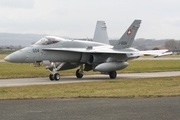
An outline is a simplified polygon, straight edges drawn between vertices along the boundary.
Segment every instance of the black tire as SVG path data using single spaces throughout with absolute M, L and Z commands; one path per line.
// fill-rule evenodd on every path
M 83 76 L 83 74 L 78 72 L 81 70 L 79 68 L 76 72 L 76 77 L 78 78 L 82 78 Z
M 54 79 L 57 81 L 61 80 L 60 79 L 60 75 L 61 74 L 58 73 L 54 74 Z
M 109 76 L 111 79 L 115 79 L 117 75 L 116 71 L 111 71 L 110 73 L 109 71 Z
M 54 76 L 55 75 L 51 74 L 50 73 L 49 78 L 51 81 L 54 81 Z

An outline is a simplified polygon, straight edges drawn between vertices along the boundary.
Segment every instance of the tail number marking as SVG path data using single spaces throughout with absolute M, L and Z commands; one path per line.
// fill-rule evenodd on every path
M 33 54 L 34 53 L 38 53 L 39 51 L 39 49 L 32 49 Z
M 121 41 L 121 43 L 120 41 L 118 45 L 127 45 L 127 42 L 125 41 Z

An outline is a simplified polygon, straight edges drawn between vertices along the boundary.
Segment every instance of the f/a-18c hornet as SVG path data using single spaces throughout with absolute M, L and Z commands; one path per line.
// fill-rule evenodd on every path
M 161 56 L 169 50 L 158 50 L 140 51 L 136 49 L 131 47 L 138 29 L 140 26 L 141 20 L 134 20 L 133 22 L 123 35 L 117 42 L 116 44 L 112 45 L 109 44 L 106 28 L 105 22 L 98 20 L 95 32 L 93 41 L 71 40 L 53 36 L 47 36 L 39 40 L 35 44 L 17 51 L 7 56 L 4 60 L 9 62 L 18 63 L 33 63 L 37 66 L 43 65 L 47 67 L 45 68 L 50 71 L 49 79 L 58 81 L 60 78 L 59 70 L 65 70 L 74 68 L 79 67 L 76 72 L 76 78 L 83 78 L 83 71 L 88 71 L 92 70 L 95 71 L 99 71 L 104 74 L 109 74 L 110 79 L 115 79 L 117 75 L 116 71 L 126 68 L 128 65 L 128 60 L 134 59 L 146 54 L 158 56 Z

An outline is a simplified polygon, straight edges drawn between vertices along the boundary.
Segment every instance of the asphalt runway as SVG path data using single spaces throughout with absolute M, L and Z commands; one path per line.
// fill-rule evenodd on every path
M 136 59 L 133 60 L 180 60 L 180 58 L 166 58 L 160 57 L 156 58 L 150 57 L 152 58 L 146 58 L 140 57 Z M 2 59 L 0 59 L 0 62 L 7 62 Z
M 6 62 L 4 60 L 0 59 L 0 62 Z
M 14 119 L 22 120 L 30 120 L 34 119 L 39 120 L 50 120 L 54 119 L 65 120 L 118 120 L 122 119 L 131 120 L 142 120 L 146 119 L 149 120 L 153 119 L 158 120 L 171 119 L 176 120 L 180 119 L 180 113 L 179 115 L 180 107 L 180 97 L 163 97 L 159 98 L 88 98 L 54 99 L 45 99 L 23 100 L 0 100 L 0 120 L 16 120 Z M 104 80 L 111 80 L 108 75 L 84 75 L 84 78 L 78 79 L 74 76 L 62 76 L 61 81 L 49 81 L 48 77 L 42 78 L 34 78 L 12 79 L 0 79 L 0 87 L 13 86 L 39 85 L 42 84 L 61 84 L 79 82 L 88 82 Z M 178 76 L 180 75 L 180 71 L 173 71 L 171 72 L 164 72 L 142 73 L 136 73 L 118 74 L 117 79 L 118 80 L 134 78 L 140 78 L 159 77 Z
M 88 82 L 104 80 L 112 80 L 109 77 L 109 75 L 83 75 L 85 76 L 81 79 L 77 79 L 76 76 L 61 76 L 61 77 L 60 81 L 50 81 L 48 77 L 42 78 L 31 78 L 13 79 L 0 79 L 0 87 L 17 86 L 37 85 L 54 84 L 63 84 L 67 83 L 84 82 Z M 132 78 L 142 78 L 159 77 L 165 77 L 174 76 L 178 76 L 180 75 L 180 71 L 174 71 L 170 72 L 161 72 L 143 73 L 134 73 L 118 74 L 116 79 L 115 80 L 129 79 Z
M 161 98 L 105 98 L 87 98 L 65 99 L 47 99 L 25 100 L 4 100 L 0 101 L 0 111 L 1 109 L 0 116 L 1 120 L 180 120 L 180 113 L 179 115 L 180 108 L 180 97 L 163 97 Z

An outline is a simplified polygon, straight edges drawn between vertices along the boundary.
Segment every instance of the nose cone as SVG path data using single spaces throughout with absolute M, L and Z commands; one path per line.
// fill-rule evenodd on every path
M 12 61 L 11 60 L 9 55 L 5 57 L 4 60 L 8 62 Z
M 12 53 L 3 59 L 8 62 L 19 63 L 23 63 L 25 61 L 25 57 L 24 53 L 21 52 L 21 51 L 17 51 L 13 53 Z

